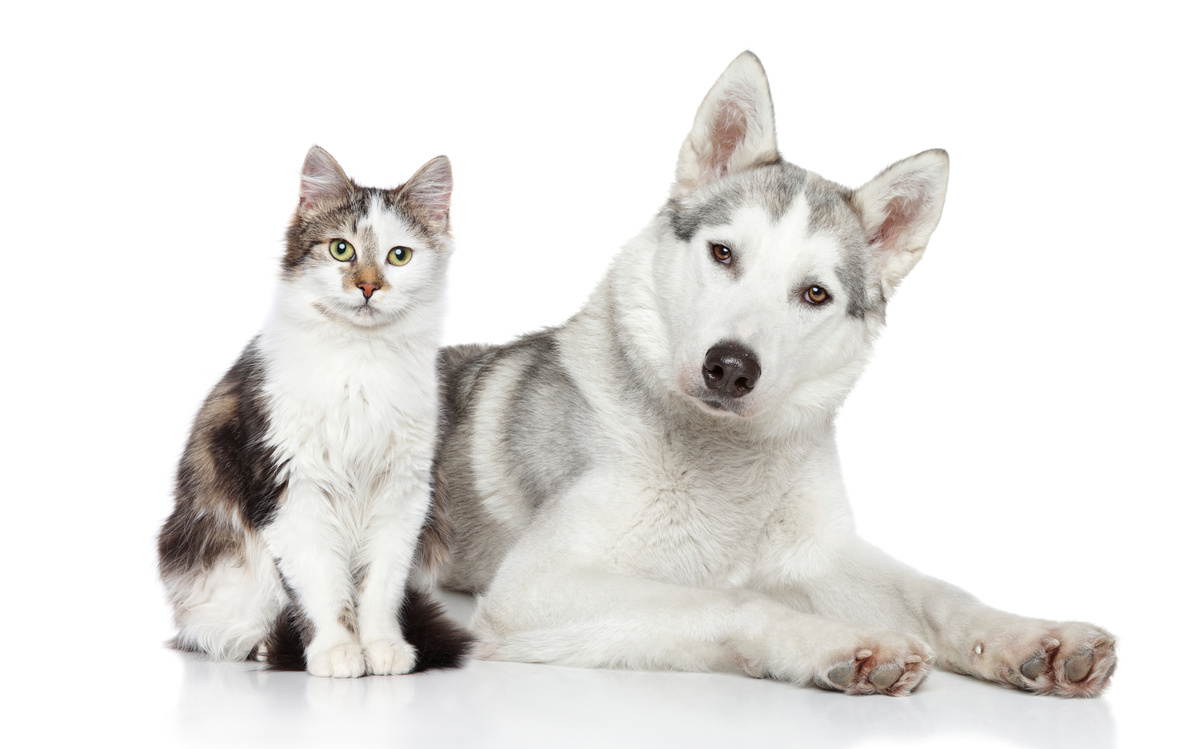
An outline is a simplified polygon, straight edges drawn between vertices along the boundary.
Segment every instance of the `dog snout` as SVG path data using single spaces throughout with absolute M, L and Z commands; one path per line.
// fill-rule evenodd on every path
M 703 368 L 703 377 L 706 384 L 711 390 L 731 398 L 740 398 L 751 392 L 756 386 L 761 374 L 758 358 L 755 353 L 741 343 L 730 341 L 726 341 L 715 345 L 706 352 Z

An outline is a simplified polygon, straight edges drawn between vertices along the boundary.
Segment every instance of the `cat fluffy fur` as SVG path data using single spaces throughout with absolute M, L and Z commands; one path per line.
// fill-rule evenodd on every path
M 448 620 L 427 593 L 406 584 L 413 572 L 419 533 L 430 513 L 432 454 L 437 422 L 437 389 L 434 369 L 444 302 L 444 276 L 453 246 L 449 233 L 450 164 L 443 156 L 429 162 L 407 183 L 391 191 L 360 187 L 349 179 L 329 154 L 314 146 L 303 167 L 300 202 L 288 233 L 280 283 L 266 324 L 200 408 L 177 472 L 175 508 L 159 536 L 160 571 L 179 631 L 172 644 L 223 660 L 266 659 L 276 668 L 306 668 L 315 675 L 344 677 L 405 672 L 459 664 L 470 638 Z M 438 526 L 420 551 L 421 561 L 441 560 L 449 529 Z M 355 253 L 347 263 L 330 256 L 328 240 L 340 238 L 350 242 Z M 399 267 L 387 261 L 390 247 L 410 248 L 413 260 Z

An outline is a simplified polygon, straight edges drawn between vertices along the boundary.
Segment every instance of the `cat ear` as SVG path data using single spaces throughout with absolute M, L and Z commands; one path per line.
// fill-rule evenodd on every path
M 753 53 L 747 51 L 738 56 L 723 73 L 701 104 L 695 117 L 694 126 L 681 148 L 672 193 L 672 197 L 682 197 L 726 175 L 744 170 L 757 165 L 778 161 L 779 157 L 776 145 L 773 108 L 768 81 L 761 63 Z
M 940 220 L 946 193 L 949 168 L 948 155 L 943 149 L 926 151 L 893 164 L 865 185 L 854 192 L 850 199 L 862 222 L 868 241 L 875 251 L 880 267 L 884 293 L 887 297 L 920 259 L 930 237 Z
M 299 206 L 298 211 L 307 211 L 319 205 L 344 198 L 350 193 L 353 184 L 334 158 L 325 150 L 315 145 L 308 152 L 302 169 Z
M 425 164 L 399 190 L 403 200 L 408 209 L 414 212 L 435 231 L 444 231 L 448 229 L 449 208 L 453 184 L 451 164 L 446 156 L 438 156 Z

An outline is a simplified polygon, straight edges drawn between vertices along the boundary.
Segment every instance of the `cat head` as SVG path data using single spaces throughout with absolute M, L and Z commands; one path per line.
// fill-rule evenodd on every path
M 373 327 L 396 322 L 442 297 L 444 274 L 453 245 L 449 232 L 449 205 L 452 189 L 451 165 L 443 155 L 426 162 L 405 184 L 389 190 L 357 186 L 329 153 L 315 145 L 307 154 L 302 171 L 299 202 L 287 234 L 287 248 L 282 261 L 282 276 L 288 289 L 321 315 L 362 327 Z

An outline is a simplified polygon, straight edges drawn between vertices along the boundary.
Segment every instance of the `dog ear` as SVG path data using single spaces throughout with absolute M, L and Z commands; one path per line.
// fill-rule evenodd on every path
M 300 195 L 298 210 L 304 212 L 324 203 L 343 198 L 350 193 L 353 184 L 334 158 L 325 150 L 315 145 L 308 152 L 304 162 L 301 178 Z
M 448 229 L 449 208 L 453 185 L 451 164 L 446 156 L 438 156 L 428 162 L 419 169 L 400 190 L 409 208 L 417 212 L 430 228 L 436 231 L 442 231 Z
M 698 109 L 693 126 L 680 151 L 672 197 L 683 197 L 727 174 L 744 170 L 757 165 L 778 161 L 774 123 L 774 114 L 768 81 L 761 63 L 753 53 L 747 51 L 738 56 L 719 78 Z
M 875 251 L 881 268 L 884 293 L 888 296 L 919 260 L 941 217 L 948 182 L 949 160 L 945 150 L 935 149 L 898 161 L 851 195 L 851 203 L 861 219 L 868 241 Z

